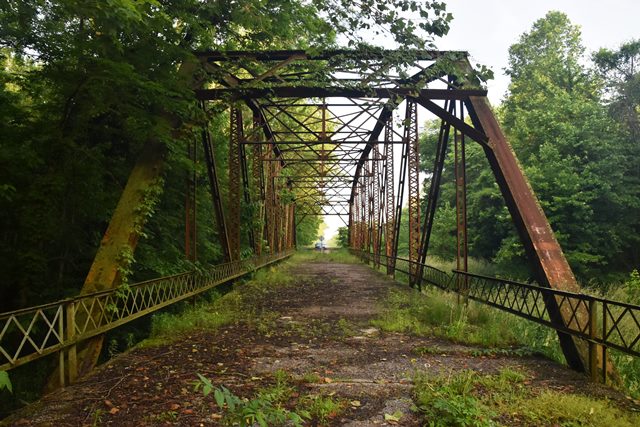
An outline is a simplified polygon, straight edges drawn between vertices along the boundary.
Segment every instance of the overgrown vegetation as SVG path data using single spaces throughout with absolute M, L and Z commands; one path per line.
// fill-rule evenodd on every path
M 387 331 L 406 332 L 424 336 L 435 336 L 466 344 L 479 345 L 488 348 L 475 350 L 471 355 L 513 355 L 524 356 L 538 353 L 560 363 L 566 363 L 555 330 L 547 327 L 474 301 L 468 301 L 466 305 L 456 294 L 448 293 L 428 286 L 421 294 L 411 289 L 392 288 L 384 302 L 383 310 L 378 318 L 372 321 L 373 325 Z M 640 359 L 614 350 L 609 353 L 624 384 L 626 392 L 635 398 L 640 398 Z M 637 278 L 634 272 L 628 282 L 606 295 L 615 300 L 633 302 Z M 440 349 L 428 347 L 415 349 L 422 354 L 436 354 Z M 637 328 L 632 319 L 628 319 L 619 326 L 623 330 L 627 328 L 633 330 Z M 598 295 L 598 289 L 592 289 L 588 292 Z
M 312 250 L 299 251 L 293 256 L 293 260 L 297 262 L 330 262 L 350 264 L 360 263 L 360 259 L 352 255 L 351 255 L 347 249 L 342 248 L 340 249 L 330 249 L 322 251 Z
M 242 321 L 254 323 L 259 330 L 263 323 L 268 324 L 273 318 L 273 314 L 266 311 L 258 311 L 255 302 L 269 292 L 280 286 L 286 286 L 292 283 L 293 278 L 287 271 L 287 266 L 296 261 L 286 261 L 277 265 L 261 269 L 255 272 L 250 280 L 237 283 L 231 291 L 223 295 L 213 292 L 206 298 L 201 299 L 196 305 L 188 306 L 179 313 L 161 313 L 153 315 L 150 337 L 141 343 L 142 346 L 162 345 L 177 339 L 194 330 L 214 330 L 222 326 Z
M 551 11 L 534 23 L 509 49 L 509 64 L 506 70 L 511 80 L 505 100 L 496 110 L 502 126 L 551 224 L 571 266 L 581 282 L 594 285 L 620 282 L 640 264 L 639 240 L 640 232 L 640 71 L 640 41 L 628 41 L 615 50 L 603 49 L 589 57 L 582 44 L 580 28 L 561 12 Z M 525 280 L 533 277 L 506 206 L 481 147 L 473 142 L 466 145 L 469 243 L 469 252 L 473 258 L 490 261 L 502 276 Z M 430 254 L 446 260 L 455 257 L 455 234 L 456 222 L 453 153 L 451 148 L 446 161 L 440 200 L 431 237 Z M 421 168 L 427 173 L 432 169 L 439 124 L 432 123 L 421 137 Z
M 384 331 L 406 332 L 424 336 L 436 336 L 457 342 L 488 347 L 506 348 L 517 346 L 528 348 L 542 353 L 557 360 L 562 360 L 562 354 L 556 344 L 555 331 L 538 326 L 525 320 L 489 307 L 470 301 L 468 305 L 460 304 L 456 295 L 445 293 L 437 289 L 427 288 L 421 293 L 409 289 L 391 288 L 384 303 L 384 308 L 380 316 L 371 323 Z
M 414 378 L 414 393 L 415 409 L 424 419 L 424 425 L 434 426 L 482 426 L 515 425 L 602 426 L 634 426 L 640 422 L 640 417 L 605 400 L 564 392 L 548 390 L 541 391 L 528 385 L 528 374 L 512 368 L 504 368 L 495 375 L 486 375 L 471 371 L 464 371 L 441 376 L 434 376 L 427 373 L 418 373 Z
M 224 414 L 222 421 L 225 425 L 233 426 L 237 425 L 243 427 L 257 424 L 262 427 L 291 425 L 302 426 L 307 420 L 314 425 L 323 425 L 340 414 L 346 407 L 346 403 L 331 396 L 317 395 L 306 395 L 299 398 L 290 375 L 284 371 L 280 370 L 273 373 L 273 384 L 258 389 L 252 398 L 242 398 L 236 395 L 224 386 L 215 387 L 211 380 L 199 374 L 195 386 L 196 390 L 201 390 L 205 398 L 212 393 L 220 411 Z

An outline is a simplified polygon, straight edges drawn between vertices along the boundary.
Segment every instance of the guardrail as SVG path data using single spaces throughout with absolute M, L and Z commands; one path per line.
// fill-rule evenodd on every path
M 607 349 L 611 348 L 636 357 L 640 357 L 640 306 L 585 294 L 557 290 L 536 285 L 491 277 L 454 270 L 451 274 L 424 264 L 423 281 L 446 291 L 455 292 L 465 297 L 538 323 L 581 339 L 587 343 L 589 352 L 589 370 L 592 374 L 598 371 L 598 348 L 601 348 L 602 371 L 602 381 L 606 383 L 607 367 Z M 559 323 L 551 319 L 545 301 L 553 301 L 567 320 Z M 418 263 L 402 258 L 395 258 L 395 270 L 410 275 L 410 265 Z M 373 254 L 352 249 L 352 253 L 367 262 L 373 262 L 375 267 L 385 266 L 384 261 L 377 264 Z M 388 256 L 380 255 L 382 259 L 387 260 Z
M 0 314 L 0 370 L 5 371 L 57 352 L 60 358 L 59 362 L 62 380 L 64 377 L 64 357 L 62 349 L 74 348 L 80 342 L 103 333 L 152 312 L 203 292 L 290 256 L 293 250 L 281 253 L 237 261 L 213 266 L 204 271 L 192 271 L 142 282 L 106 291 L 97 292 L 42 305 Z

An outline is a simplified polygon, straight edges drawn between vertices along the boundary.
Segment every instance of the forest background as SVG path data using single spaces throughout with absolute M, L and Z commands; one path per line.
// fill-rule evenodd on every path
M 224 110 L 205 116 L 193 101 L 191 90 L 176 76 L 178 64 L 198 49 L 275 49 L 336 47 L 336 41 L 353 48 L 363 43 L 362 30 L 370 31 L 378 21 L 395 43 L 408 47 L 434 47 L 434 40 L 448 31 L 452 17 L 441 2 L 365 1 L 357 11 L 346 1 L 253 1 L 229 2 L 112 0 L 108 2 L 38 1 L 10 2 L 0 7 L 0 252 L 0 312 L 76 295 L 144 140 L 152 133 L 167 146 L 162 190 L 155 196 L 130 275 L 132 282 L 194 268 L 183 255 L 185 177 L 195 168 L 198 176 L 198 248 L 200 265 L 221 262 L 203 164 L 189 162 L 185 143 L 197 136 L 205 120 L 212 132 L 222 189 L 226 188 L 228 116 Z M 512 80 L 505 101 L 497 109 L 503 126 L 577 275 L 583 283 L 605 284 L 625 280 L 640 262 L 640 129 L 640 41 L 630 41 L 613 50 L 586 52 L 581 43 L 579 29 L 562 13 L 552 11 L 535 23 L 510 49 L 508 73 Z M 522 250 L 497 187 L 478 147 L 468 144 L 470 254 L 494 267 L 495 274 L 527 279 L 528 273 Z M 449 158 L 430 254 L 448 260 L 454 255 L 454 198 Z M 317 237 L 321 218 L 308 217 L 298 226 L 298 245 L 311 244 Z M 429 124 L 422 138 L 422 169 L 430 172 L 435 127 Z M 180 120 L 180 138 L 159 119 L 163 111 L 172 111 Z M 400 19 L 408 9 L 423 17 L 418 24 Z

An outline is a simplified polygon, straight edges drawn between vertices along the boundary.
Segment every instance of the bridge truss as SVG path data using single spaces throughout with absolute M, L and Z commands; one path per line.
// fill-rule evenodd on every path
M 607 361 L 607 347 L 636 356 L 640 355 L 640 307 L 583 295 L 549 224 L 492 111 L 484 91 L 464 52 L 375 50 L 315 52 L 295 51 L 227 52 L 197 52 L 195 61 L 182 64 L 179 74 L 189 81 L 204 112 L 228 110 L 228 189 L 221 188 L 212 133 L 225 130 L 203 128 L 199 142 L 188 144 L 189 157 L 202 157 L 207 168 L 213 211 L 226 262 L 203 273 L 191 272 L 120 288 L 122 270 L 127 268 L 149 211 L 142 208 L 161 180 L 165 146 L 151 137 L 142 149 L 103 238 L 79 297 L 0 314 L 0 370 L 11 369 L 56 352 L 59 366 L 49 386 L 63 385 L 89 372 L 98 360 L 105 331 L 289 256 L 296 245 L 296 226 L 309 215 L 337 215 L 349 227 L 349 244 L 353 252 L 390 275 L 406 274 L 411 285 L 419 289 L 424 281 L 556 329 L 568 365 L 595 378 L 606 378 L 613 368 Z M 495 177 L 525 249 L 538 285 L 522 284 L 474 275 L 467 271 L 466 144 L 479 144 Z M 451 151 L 454 158 L 457 268 L 451 276 L 426 265 L 445 161 Z M 420 114 L 441 119 L 427 188 L 420 189 Z M 187 176 L 185 214 L 185 256 L 196 261 L 195 175 Z M 398 257 L 403 215 L 407 221 L 408 244 L 406 258 Z M 253 247 L 253 257 L 242 256 L 241 247 Z M 166 112 L 166 126 L 175 126 L 175 117 Z
M 295 243 L 295 225 L 309 215 L 336 215 L 349 227 L 349 243 L 351 248 L 372 254 L 371 260 L 378 267 L 384 258 L 387 274 L 394 274 L 403 214 L 407 216 L 409 281 L 412 286 L 421 287 L 447 152 L 453 149 L 456 198 L 456 239 L 457 271 L 467 272 L 466 144 L 470 142 L 481 145 L 507 205 L 540 285 L 555 290 L 579 292 L 579 287 L 549 224 L 494 115 L 465 52 L 421 51 L 380 51 L 362 52 L 334 51 L 314 53 L 302 51 L 202 52 L 197 55 L 208 75 L 210 84 L 195 91 L 197 99 L 206 103 L 230 104 L 230 164 L 239 168 L 229 173 L 230 204 L 226 235 L 229 242 L 228 258 L 232 261 L 240 249 L 240 200 L 243 187 L 245 203 L 256 205 L 252 240 L 257 254 L 266 246 L 275 252 Z M 429 187 L 420 191 L 418 117 L 419 111 L 441 119 L 433 168 L 428 180 Z M 604 354 L 589 356 L 584 343 L 565 333 L 559 332 L 560 342 L 568 363 L 574 369 L 596 373 L 606 367 Z M 569 310 L 553 298 L 545 298 L 545 304 L 552 322 L 565 330 L 589 315 L 584 309 Z M 460 286 L 464 289 L 468 279 L 459 274 Z M 246 168 L 250 163 L 253 174 L 251 180 Z M 257 236 L 265 236 L 265 246 Z M 220 234 L 226 233 L 220 221 Z

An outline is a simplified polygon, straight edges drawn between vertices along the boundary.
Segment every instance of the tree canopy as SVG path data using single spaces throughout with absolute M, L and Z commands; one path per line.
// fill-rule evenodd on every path
M 633 101 L 634 83 L 640 74 L 631 66 L 633 55 L 637 55 L 637 43 L 624 44 L 618 52 L 602 50 L 594 55 L 596 67 L 584 65 L 587 61 L 579 29 L 562 12 L 550 12 L 540 19 L 510 47 L 507 73 L 511 78 L 508 94 L 498 111 L 505 132 L 573 268 L 582 280 L 591 280 L 604 274 L 628 271 L 638 264 L 638 226 L 640 222 L 640 187 L 638 183 L 638 140 L 634 130 L 638 117 L 637 98 Z M 496 261 L 506 269 L 526 275 L 524 254 L 497 186 L 479 146 L 467 144 L 468 205 L 471 255 Z M 438 221 L 434 230 L 434 255 L 453 256 L 455 224 L 455 192 L 452 174 L 452 156 L 450 152 Z M 431 129 L 425 136 L 425 157 L 432 156 L 435 129 Z M 426 171 L 432 165 L 426 161 Z
M 186 143 L 196 137 L 203 123 L 208 120 L 224 187 L 228 115 L 223 111 L 205 115 L 195 102 L 189 82 L 179 76 L 180 64 L 193 59 L 193 51 L 257 49 L 321 49 L 339 46 L 366 47 L 372 32 L 407 49 L 433 47 L 434 38 L 447 32 L 451 16 L 441 1 L 397 0 L 392 1 L 368 0 L 354 4 L 347 0 L 275 1 L 126 0 L 94 1 L 60 0 L 35 0 L 27 2 L 3 2 L 0 7 L 0 255 L 3 259 L 0 312 L 77 293 L 143 142 L 153 137 L 164 143 L 168 151 L 163 181 L 150 207 L 150 218 L 135 256 L 134 279 L 171 273 L 187 268 L 182 244 L 185 177 L 195 166 L 198 178 L 198 232 L 199 260 L 204 263 L 219 262 L 221 253 L 214 230 L 204 168 L 188 161 Z M 300 223 L 299 237 L 303 242 L 314 239 L 320 219 L 309 217 Z M 410 11 L 422 18 L 414 23 L 402 18 Z M 163 112 L 171 112 L 172 126 L 168 127 Z

